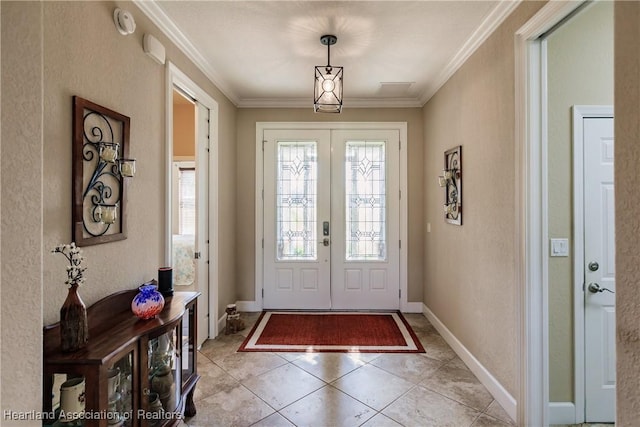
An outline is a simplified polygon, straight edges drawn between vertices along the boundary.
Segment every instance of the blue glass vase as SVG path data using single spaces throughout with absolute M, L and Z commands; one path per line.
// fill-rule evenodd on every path
M 146 283 L 138 288 L 139 292 L 132 301 L 131 308 L 134 314 L 141 319 L 145 320 L 153 318 L 162 311 L 165 303 L 164 297 L 157 289 L 157 285 L 153 283 Z

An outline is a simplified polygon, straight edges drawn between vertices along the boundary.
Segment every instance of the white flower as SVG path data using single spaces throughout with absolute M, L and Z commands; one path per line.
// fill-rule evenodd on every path
M 82 252 L 80 248 L 76 247 L 75 242 L 70 243 L 72 244 L 65 244 L 56 246 L 52 251 L 54 253 L 61 253 L 66 257 L 70 264 L 66 267 L 67 277 L 65 284 L 70 285 L 82 285 L 85 281 L 83 274 L 87 267 L 82 267 L 82 261 L 84 261 L 84 257 L 82 256 Z

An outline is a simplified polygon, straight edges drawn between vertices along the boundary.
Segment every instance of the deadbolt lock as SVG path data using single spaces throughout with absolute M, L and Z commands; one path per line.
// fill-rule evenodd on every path
M 593 261 L 594 262 L 590 262 L 588 265 L 589 270 L 593 272 L 597 271 L 599 268 L 599 264 L 597 262 Z

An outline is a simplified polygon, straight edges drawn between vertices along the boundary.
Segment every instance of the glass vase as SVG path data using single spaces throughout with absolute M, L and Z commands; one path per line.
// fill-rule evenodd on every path
M 131 308 L 134 314 L 141 319 L 145 320 L 153 318 L 162 311 L 165 301 L 163 296 L 157 289 L 157 285 L 153 283 L 148 283 L 139 287 L 139 292 L 132 301 Z

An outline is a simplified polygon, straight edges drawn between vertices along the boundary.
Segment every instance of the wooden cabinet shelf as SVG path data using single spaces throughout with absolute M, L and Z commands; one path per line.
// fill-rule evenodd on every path
M 56 414 L 53 418 L 45 421 L 44 425 L 119 427 L 160 427 L 177 425 L 182 417 L 195 415 L 193 395 L 198 379 L 196 341 L 198 292 L 175 292 L 173 297 L 166 298 L 164 309 L 155 319 L 140 320 L 130 311 L 131 302 L 138 289 L 112 294 L 88 308 L 89 340 L 86 347 L 73 353 L 62 353 L 60 347 L 60 327 L 58 323 L 44 328 L 44 353 L 43 410 L 45 414 Z M 81 381 L 75 378 L 84 378 L 84 396 L 78 396 L 78 400 L 84 400 L 84 410 L 72 413 L 80 419 L 70 423 L 60 423 L 62 385 Z

